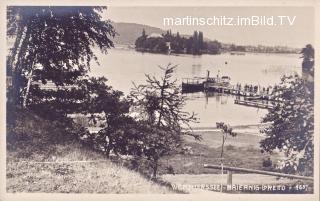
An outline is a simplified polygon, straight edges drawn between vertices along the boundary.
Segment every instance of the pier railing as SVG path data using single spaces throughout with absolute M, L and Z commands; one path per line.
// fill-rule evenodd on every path
M 238 100 L 237 99 L 233 102 L 236 104 L 243 105 L 251 107 L 254 107 L 268 109 L 273 109 L 274 107 L 274 105 L 267 103 L 269 102 L 264 103 L 266 102 L 256 101 L 240 100 Z
M 303 176 L 297 175 L 287 174 L 275 172 L 266 171 L 258 170 L 243 168 L 234 167 L 224 166 L 223 169 L 230 172 L 228 174 L 228 179 L 227 183 L 230 184 L 230 179 L 232 182 L 232 175 L 231 171 L 243 172 L 248 173 L 252 173 L 266 175 L 281 177 L 289 178 L 294 179 L 306 180 L 310 181 L 314 181 L 314 178 L 312 177 Z M 204 164 L 203 168 L 208 168 L 221 170 L 221 165 Z

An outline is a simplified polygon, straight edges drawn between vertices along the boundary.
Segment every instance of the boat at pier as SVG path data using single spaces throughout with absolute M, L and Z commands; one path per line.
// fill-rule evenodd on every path
M 228 76 L 221 76 L 220 78 L 219 73 L 218 73 L 216 77 L 210 77 L 210 71 L 207 71 L 207 77 L 201 77 L 187 78 L 183 78 L 182 81 L 182 92 L 186 93 L 204 91 L 209 91 L 212 89 L 224 87 L 229 87 L 231 78 Z
M 195 78 L 183 78 L 182 81 L 182 92 L 184 93 L 199 92 L 204 90 L 204 86 L 205 78 L 197 77 L 193 77 Z
M 231 78 L 228 76 L 219 76 L 219 72 L 215 77 L 210 77 L 210 73 L 208 70 L 207 77 L 201 77 L 187 78 L 183 79 L 182 84 L 182 92 L 185 93 L 201 92 L 210 93 L 219 93 L 233 95 L 238 96 L 234 103 L 237 104 L 247 106 L 260 108 L 267 109 L 272 109 L 274 106 L 273 102 L 275 101 L 272 97 L 272 91 L 273 91 L 272 87 L 262 87 L 258 85 L 247 84 L 243 85 L 239 83 L 235 85 L 230 85 Z M 239 97 L 244 97 L 241 101 Z

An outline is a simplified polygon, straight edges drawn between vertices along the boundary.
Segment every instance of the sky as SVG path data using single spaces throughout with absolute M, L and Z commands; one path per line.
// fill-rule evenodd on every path
M 300 48 L 309 43 L 314 44 L 314 11 L 312 7 L 145 7 L 142 6 L 138 7 L 108 7 L 107 11 L 103 14 L 105 18 L 117 22 L 124 22 L 137 23 L 157 27 L 166 30 L 171 29 L 175 34 L 178 30 L 180 34 L 187 34 L 191 35 L 195 30 L 202 31 L 206 38 L 213 39 L 226 43 L 234 43 L 240 45 L 276 45 Z M 291 27 L 287 21 L 285 26 L 215 26 L 211 25 L 199 26 L 164 26 L 163 21 L 164 17 L 182 18 L 187 16 L 196 17 L 200 18 L 217 17 L 217 18 L 225 16 L 227 18 L 240 16 L 240 17 L 263 16 L 269 17 L 273 16 L 275 20 L 279 20 L 278 16 L 289 16 L 291 20 L 295 17 L 295 21 Z

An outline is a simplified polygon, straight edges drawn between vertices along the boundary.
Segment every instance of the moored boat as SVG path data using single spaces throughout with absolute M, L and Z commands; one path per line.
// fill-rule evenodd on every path
M 218 73 L 216 77 L 210 77 L 210 73 L 211 72 L 207 71 L 207 77 L 200 77 L 188 78 L 184 78 L 182 81 L 182 92 L 187 92 L 185 93 L 191 92 L 195 92 L 207 90 L 216 89 L 214 88 L 228 87 L 230 86 L 230 82 L 231 78 L 228 76 L 224 76 L 220 77 Z

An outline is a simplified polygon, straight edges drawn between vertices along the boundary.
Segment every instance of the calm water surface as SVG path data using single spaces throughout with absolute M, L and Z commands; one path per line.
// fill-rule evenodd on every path
M 162 75 L 158 65 L 165 66 L 169 63 L 178 65 L 174 75 L 180 84 L 182 78 L 198 76 L 205 77 L 208 69 L 211 76 L 215 76 L 219 72 L 220 75 L 227 75 L 231 77 L 231 83 L 251 84 L 263 86 L 273 85 L 279 82 L 281 76 L 285 74 L 300 73 L 301 60 L 300 55 L 292 54 L 247 54 L 243 56 L 226 54 L 194 56 L 190 55 L 168 55 L 145 53 L 136 52 L 132 50 L 112 49 L 105 55 L 98 53 L 100 66 L 92 62 L 91 75 L 98 76 L 104 76 L 109 79 L 108 83 L 116 89 L 128 94 L 133 85 L 132 82 L 139 84 L 144 83 L 145 79 L 145 74 L 150 74 L 158 77 Z M 243 106 L 233 104 L 235 97 L 226 95 L 212 94 L 207 96 L 201 92 L 200 93 L 186 94 L 187 100 L 185 107 L 185 111 L 197 113 L 200 122 L 191 126 L 197 127 L 211 127 L 215 126 L 215 122 L 222 121 L 227 122 L 231 125 L 239 125 L 258 124 L 263 116 L 267 113 L 267 110 Z

